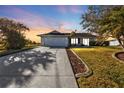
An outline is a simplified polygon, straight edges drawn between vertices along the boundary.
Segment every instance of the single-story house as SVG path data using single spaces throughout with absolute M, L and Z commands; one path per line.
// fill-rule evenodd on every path
M 109 46 L 118 46 L 119 44 L 118 40 L 115 38 L 110 37 L 106 40 L 109 41 Z
M 72 33 L 74 34 L 70 33 L 62 33 L 58 31 L 54 30 L 54 31 L 44 34 L 37 35 L 41 37 L 41 43 L 43 46 L 56 47 L 62 47 L 77 46 L 89 46 L 89 42 L 92 41 L 96 41 L 96 36 L 89 33 Z

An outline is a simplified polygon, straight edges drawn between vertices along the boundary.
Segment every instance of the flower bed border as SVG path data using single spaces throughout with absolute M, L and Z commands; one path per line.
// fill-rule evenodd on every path
M 124 61 L 123 61 L 116 57 L 116 54 L 122 52 L 124 52 L 124 51 L 119 51 L 112 54 L 112 56 L 113 58 L 122 63 L 124 63 Z
M 88 77 L 92 75 L 93 73 L 94 72 L 90 69 L 86 63 L 86 62 L 83 61 L 72 49 L 68 49 L 80 60 L 85 67 L 86 69 L 86 71 L 82 73 L 74 73 L 76 78 L 80 78 L 81 76 L 86 77 Z M 69 58 L 69 55 L 67 51 L 68 56 Z M 70 63 L 72 64 L 71 61 Z M 73 69 L 73 64 L 72 67 Z M 70 61 L 70 58 L 69 59 Z

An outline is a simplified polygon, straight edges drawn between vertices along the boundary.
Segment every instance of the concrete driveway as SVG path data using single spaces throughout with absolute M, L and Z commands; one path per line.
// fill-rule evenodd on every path
M 66 53 L 65 49 L 57 48 L 39 47 L 28 51 L 18 53 L 2 57 L 0 57 L 0 87 L 36 87 L 40 88 L 41 87 L 50 88 L 54 87 L 59 88 L 63 87 L 64 88 L 70 88 L 68 87 L 74 88 L 72 87 L 76 88 L 77 86 L 76 80 L 75 80 L 73 72 L 68 58 Z

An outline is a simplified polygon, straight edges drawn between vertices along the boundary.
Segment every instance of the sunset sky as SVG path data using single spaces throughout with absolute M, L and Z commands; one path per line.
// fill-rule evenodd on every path
M 23 6 L 25 5 L 19 6 L 8 6 L 10 5 L 2 6 L 1 4 L 0 9 L 0 17 L 6 17 L 23 23 L 30 28 L 30 31 L 28 32 L 26 32 L 26 37 L 34 41 L 40 42 L 40 38 L 37 36 L 36 35 L 49 32 L 56 29 L 62 32 L 70 32 L 75 30 L 76 28 L 79 31 L 81 31 L 81 27 L 79 23 L 80 23 L 81 19 L 81 14 L 82 14 L 87 10 L 87 6 L 78 6 L 80 5 L 73 6 L 69 6 L 63 5 L 65 6 L 60 5 L 56 6 L 44 5 L 37 6 L 39 5 L 29 5 Z M 60 29 L 59 27 L 60 25 Z

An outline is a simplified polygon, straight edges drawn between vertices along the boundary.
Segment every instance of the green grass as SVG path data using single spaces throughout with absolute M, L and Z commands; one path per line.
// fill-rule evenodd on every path
M 88 65 L 93 71 L 93 75 L 87 78 L 81 77 L 78 79 L 79 86 L 82 87 L 124 87 L 124 63 L 121 63 L 112 57 L 112 55 L 113 53 L 121 50 L 121 48 L 117 47 L 94 47 L 92 48 L 72 48 Z

